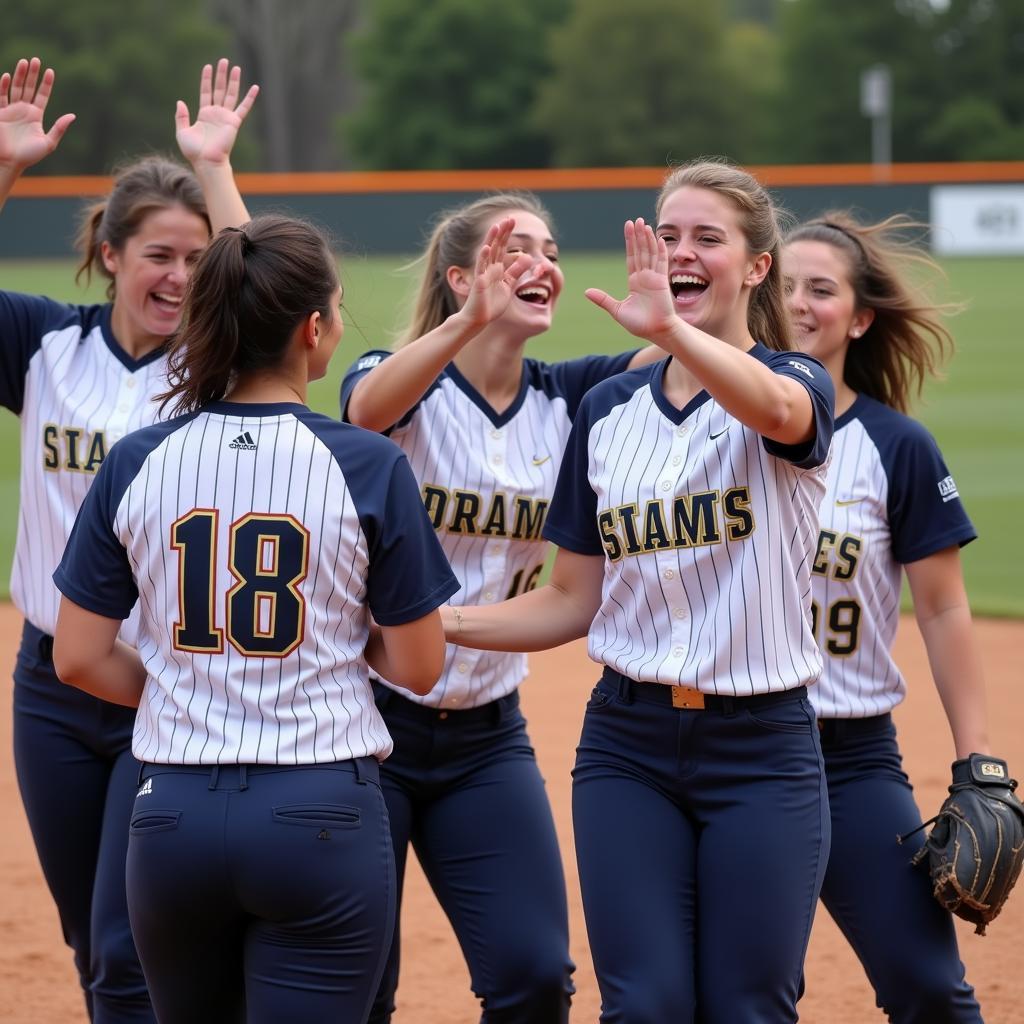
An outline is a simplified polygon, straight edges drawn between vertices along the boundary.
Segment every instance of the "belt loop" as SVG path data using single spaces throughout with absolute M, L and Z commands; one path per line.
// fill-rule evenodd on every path
M 736 711 L 736 702 L 731 696 L 723 696 L 721 699 L 721 713 L 727 717 L 731 717 L 735 715 Z
M 626 704 L 632 704 L 634 696 L 633 693 L 632 681 L 627 677 L 618 673 L 618 695 L 621 701 Z
M 239 790 L 244 791 L 248 788 L 247 769 L 247 764 L 241 764 L 238 766 L 239 774 Z
M 210 781 L 208 787 L 209 790 L 216 790 L 219 781 L 220 765 L 214 765 L 211 770 L 210 775 Z
M 363 760 L 362 758 L 352 758 L 352 764 L 354 768 L 355 777 L 358 784 L 365 785 L 366 781 Z
M 46 662 L 52 662 L 53 648 L 53 636 L 44 633 L 39 636 L 38 643 L 38 652 L 41 659 Z
M 144 762 L 140 762 L 136 786 L 141 787 L 143 780 L 143 774 L 146 766 Z

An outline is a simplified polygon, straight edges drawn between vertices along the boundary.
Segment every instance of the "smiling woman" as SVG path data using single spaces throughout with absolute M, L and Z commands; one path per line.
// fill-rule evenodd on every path
M 550 216 L 533 194 L 515 192 L 489 196 L 442 216 L 430 240 L 414 316 L 396 352 L 371 351 L 357 361 L 342 384 L 342 413 L 355 424 L 386 432 L 406 451 L 436 530 L 461 585 L 455 604 L 492 604 L 535 587 L 547 550 L 541 532 L 568 434 L 584 392 L 603 379 L 661 356 L 657 348 L 550 364 L 523 357 L 527 341 L 549 330 L 564 283 Z M 523 655 L 470 651 L 451 645 L 440 682 L 427 696 L 414 697 L 383 678 L 375 683 L 376 700 L 396 746 L 381 769 L 401 885 L 410 841 L 459 936 L 486 1021 L 531 1024 L 565 1021 L 572 991 L 565 889 L 550 808 L 518 705 L 518 686 L 528 672 Z M 370 1019 L 378 1024 L 390 1020 L 398 979 L 398 936 Z
M 108 279 L 107 304 L 64 304 L 33 295 L 0 291 L 0 403 L 21 418 L 20 513 L 11 591 L 25 622 L 14 678 L 14 749 L 19 785 L 43 871 L 58 908 L 65 939 L 71 944 L 90 1015 L 106 1021 L 152 1021 L 150 1002 L 128 926 L 124 876 L 128 821 L 139 768 L 129 749 L 133 714 L 63 685 L 54 672 L 52 653 L 59 595 L 51 580 L 75 518 L 113 442 L 158 418 L 154 396 L 166 386 L 165 340 L 179 327 L 182 300 L 191 265 L 207 244 L 212 220 L 207 207 L 219 206 L 219 224 L 234 210 L 220 200 L 234 190 L 229 156 L 239 127 L 255 97 L 255 87 L 239 102 L 239 69 L 205 67 L 200 86 L 201 106 L 194 126 L 179 110 L 178 139 L 196 171 L 162 158 L 145 158 L 120 170 L 109 196 L 87 209 L 78 239 L 83 255 L 78 277 L 95 272 Z M 55 74 L 34 59 L 19 61 L 13 73 L 0 76 L 0 207 L 23 171 L 52 153 L 75 117 L 65 114 L 45 133 L 42 125 Z M 121 632 L 124 640 L 134 640 L 137 616 Z M 206 148 L 187 148 L 193 137 L 204 140 Z

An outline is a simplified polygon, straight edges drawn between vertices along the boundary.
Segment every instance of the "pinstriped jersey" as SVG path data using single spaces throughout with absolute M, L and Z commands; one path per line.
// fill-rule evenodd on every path
M 898 624 L 902 566 L 977 537 L 964 509 L 957 488 L 933 438 L 921 424 L 871 398 L 859 394 L 851 408 L 838 417 L 824 500 L 821 507 L 821 528 L 812 570 L 813 626 L 825 660 L 821 679 L 812 692 L 812 702 L 821 717 L 865 717 L 887 713 L 905 697 L 905 682 L 890 654 Z
M 707 693 L 745 695 L 792 688 L 815 681 L 821 670 L 821 657 L 810 630 L 810 577 L 833 420 L 834 391 L 827 373 L 819 363 L 798 352 L 773 352 L 759 343 L 749 353 L 774 372 L 797 380 L 808 390 L 814 409 L 815 437 L 805 445 L 787 446 L 765 439 L 739 422 L 702 391 L 680 411 L 667 400 L 661 385 L 668 361 L 638 369 L 596 387 L 585 400 L 572 430 L 544 534 L 561 548 L 606 559 L 601 605 L 589 632 L 589 656 L 636 680 L 694 686 Z
M 133 734 L 133 754 L 142 761 L 181 764 L 265 763 L 298 764 L 331 762 L 368 755 L 384 758 L 391 751 L 391 740 L 374 704 L 363 657 L 371 614 L 384 627 L 415 621 L 441 604 L 458 588 L 418 498 L 418 488 L 401 451 L 387 439 L 313 413 L 302 405 L 216 402 L 191 415 L 148 427 L 114 446 L 84 504 L 54 579 L 60 590 L 78 605 L 108 618 L 125 618 L 138 598 L 140 613 L 138 648 L 147 676 Z
M 626 369 L 634 351 L 612 356 L 592 356 L 551 365 L 525 358 L 520 391 L 511 406 L 499 415 L 451 363 L 416 406 L 388 433 L 406 452 L 437 534 L 461 586 L 452 603 L 459 605 L 493 604 L 535 587 L 548 549 L 541 533 L 570 426 L 585 392 L 594 384 Z M 425 698 L 402 691 L 404 697 L 432 706 L 451 708 L 476 707 L 511 693 L 528 673 L 524 654 L 480 651 L 449 645 L 441 680 Z M 343 414 L 355 383 L 389 354 L 375 350 L 358 359 L 343 381 L 341 400 Z
M 63 552 L 76 515 L 110 446 L 125 434 L 156 421 L 160 409 L 152 397 L 166 388 L 166 360 L 161 348 L 135 361 L 119 347 L 111 330 L 111 305 L 67 305 L 39 297 L 0 291 L 0 403 L 21 417 L 20 506 L 11 587 L 13 601 L 28 621 L 47 634 L 54 632 L 59 596 L 50 579 Z M 133 615 L 122 629 L 121 638 L 133 644 L 137 621 Z

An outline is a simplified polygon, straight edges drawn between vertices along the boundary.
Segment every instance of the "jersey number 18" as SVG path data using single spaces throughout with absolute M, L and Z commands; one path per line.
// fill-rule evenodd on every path
M 241 654 L 252 657 L 286 657 L 303 641 L 305 624 L 305 601 L 298 587 L 308 573 L 309 531 L 291 515 L 250 513 L 230 525 L 227 566 L 235 580 L 224 596 L 224 629 L 216 624 L 217 611 L 215 589 L 217 559 L 218 511 L 214 509 L 194 509 L 171 524 L 171 547 L 178 553 L 178 620 L 172 625 L 174 648 L 186 651 L 212 654 L 223 653 L 225 633 L 230 644 Z

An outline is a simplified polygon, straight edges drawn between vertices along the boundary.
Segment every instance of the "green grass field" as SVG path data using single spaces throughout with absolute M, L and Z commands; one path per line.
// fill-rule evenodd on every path
M 959 260 L 946 263 L 950 297 L 968 303 L 954 324 L 959 347 L 945 381 L 930 386 L 918 414 L 938 439 L 981 537 L 964 551 L 964 566 L 973 608 L 977 614 L 1024 615 L 1024 554 L 1004 538 L 1014 536 L 1014 516 L 1024 513 L 1024 349 L 1017 334 L 1024 319 L 1023 263 L 1016 260 Z M 367 347 L 387 347 L 406 310 L 417 270 L 400 270 L 402 260 L 346 257 L 342 261 L 348 327 L 328 378 L 311 389 L 311 405 L 324 412 L 336 415 L 338 386 L 346 366 Z M 529 353 L 551 361 L 589 352 L 606 352 L 629 346 L 629 340 L 582 296 L 584 286 L 597 286 L 621 294 L 624 280 L 623 262 L 619 255 L 566 253 L 561 261 L 568 279 L 554 330 L 533 342 Z M 72 264 L 63 262 L 0 263 L 0 288 L 42 294 L 66 301 L 99 301 L 103 290 L 96 287 L 85 293 L 74 284 Z M 18 483 L 18 424 L 13 416 L 0 417 L 0 503 L 9 511 L 0 522 L 0 593 L 5 593 L 15 531 Z

